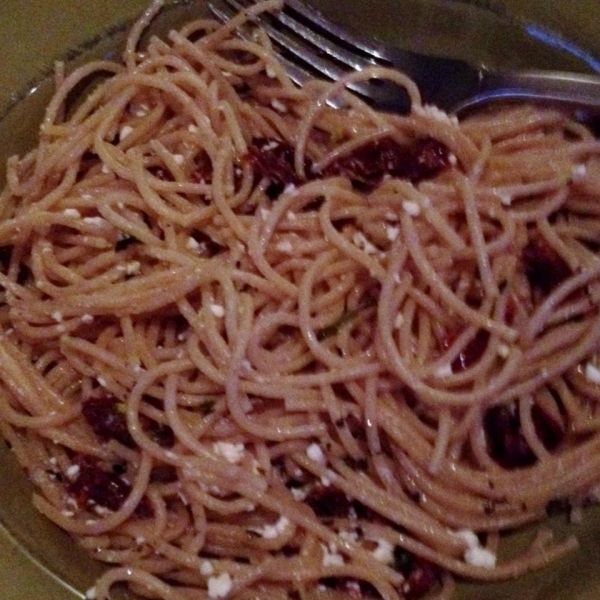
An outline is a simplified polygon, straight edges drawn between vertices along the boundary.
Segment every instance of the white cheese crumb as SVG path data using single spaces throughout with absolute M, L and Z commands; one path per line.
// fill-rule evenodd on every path
M 101 169 L 102 173 L 107 174 L 109 174 L 111 172 L 109 168 L 106 164 L 103 164 L 102 168 Z
M 402 313 L 398 313 L 395 318 L 394 323 L 395 330 L 396 329 L 400 329 L 404 323 L 404 317 Z
M 585 164 L 578 164 L 572 167 L 572 180 L 575 182 L 580 182 L 586 179 L 587 172 L 587 168 Z
M 227 596 L 231 590 L 232 586 L 232 581 L 229 573 L 225 572 L 220 575 L 213 577 L 209 577 L 208 582 L 208 594 L 210 598 L 223 598 Z
M 287 211 L 286 216 L 287 219 L 291 221 L 297 220 L 297 217 L 295 213 L 291 211 Z
M 190 124 L 188 127 L 188 131 L 192 133 L 196 133 L 199 131 L 198 127 L 194 124 Z
M 512 195 L 505 192 L 497 192 L 496 194 L 500 200 L 501 203 L 505 206 L 511 206 L 513 199 Z
M 225 310 L 223 306 L 219 304 L 213 304 L 215 303 L 211 304 L 210 305 L 210 309 L 214 316 L 218 318 L 223 318 L 225 314 Z
M 185 159 L 183 155 L 179 154 L 174 154 L 173 157 L 174 162 L 179 165 L 183 164 L 183 163 Z
M 283 240 L 276 245 L 276 249 L 280 251 L 285 253 L 290 254 L 293 252 L 293 246 L 290 240 Z
M 104 218 L 100 217 L 96 216 L 98 217 L 84 217 L 83 220 L 85 223 L 98 226 L 102 226 L 106 224 L 107 223 Z
M 126 125 L 121 128 L 119 136 L 121 141 L 122 140 L 124 139 L 128 136 L 133 132 L 133 127 L 129 126 L 130 125 Z
M 361 249 L 365 251 L 366 254 L 376 254 L 378 251 L 376 247 L 366 238 L 362 232 L 356 232 L 353 236 L 352 240 L 354 244 Z
M 495 554 L 485 548 L 479 547 L 474 548 L 469 548 L 465 553 L 465 561 L 469 564 L 473 566 L 489 569 L 495 568 L 497 558 Z
M 219 441 L 213 444 L 213 451 L 222 456 L 230 463 L 237 463 L 241 461 L 245 452 L 245 447 L 243 443 L 232 443 Z
M 308 492 L 302 488 L 291 488 L 290 492 L 296 501 L 301 502 L 307 498 Z
M 103 387 L 106 387 L 106 380 L 102 377 L 100 376 L 96 378 L 98 383 Z
M 135 539 L 136 544 L 138 545 L 142 545 L 146 543 L 146 538 L 143 536 L 137 536 Z
M 277 99 L 273 99 L 271 103 L 272 108 L 277 111 L 281 113 L 286 113 L 288 109 L 286 105 L 279 100 Z
M 420 207 L 418 203 L 414 201 L 404 201 L 402 204 L 404 210 L 411 216 L 415 217 L 419 215 L 421 211 Z
M 495 567 L 497 558 L 495 554 L 489 550 L 482 547 L 476 534 L 470 530 L 465 529 L 454 532 L 454 534 L 461 539 L 467 544 L 467 548 L 464 554 L 464 561 L 473 566 L 491 569 Z
M 504 344 L 500 344 L 498 347 L 497 352 L 500 357 L 504 359 L 507 359 L 510 354 L 510 348 L 508 345 Z
M 321 543 L 321 545 L 323 552 L 322 565 L 326 567 L 329 566 L 344 566 L 344 560 L 343 556 L 338 553 L 336 545 L 330 545 L 329 548 Z
M 77 218 L 81 218 L 81 216 L 80 212 L 76 209 L 72 208 L 68 208 L 63 210 L 63 215 L 69 217 Z
M 186 244 L 186 247 L 191 250 L 196 251 L 200 249 L 200 244 L 195 238 L 191 237 L 189 237 Z
M 325 456 L 320 446 L 316 443 L 311 443 L 306 450 L 306 455 L 312 460 L 319 463 L 324 464 L 326 461 Z
M 591 363 L 587 363 L 585 369 L 585 375 L 588 380 L 593 383 L 600 384 L 600 369 Z
M 386 233 L 388 240 L 392 242 L 396 240 L 400 232 L 400 228 L 398 227 L 387 226 L 386 229 Z
M 394 558 L 393 552 L 394 550 L 394 546 L 384 539 L 378 539 L 376 544 L 378 544 L 376 549 L 372 551 L 372 555 L 379 561 L 383 563 L 388 564 L 392 563 Z
M 62 322 L 63 318 L 63 316 L 61 312 L 60 311 L 56 311 L 52 313 L 52 319 L 59 323 Z
M 140 118 L 145 116 L 148 114 L 149 108 L 147 105 L 140 105 L 140 106 L 135 113 L 135 116 Z
M 75 513 L 73 511 L 63 510 L 61 513 L 63 517 L 69 518 L 73 517 Z
M 80 471 L 80 466 L 75 464 L 73 464 L 66 470 L 66 474 L 68 478 L 72 480 L 74 479 L 79 475 Z
M 93 322 L 94 320 L 94 316 L 90 314 L 85 314 L 81 317 L 81 321 L 84 323 L 89 324 Z
M 456 155 L 452 153 L 450 153 L 448 159 L 450 165 L 455 166 L 456 166 L 458 161 Z
M 468 547 L 478 547 L 480 544 L 479 539 L 475 533 L 471 530 L 465 529 L 460 529 L 462 530 L 455 531 L 454 534 L 455 535 L 466 543 Z
M 274 69 L 269 65 L 266 68 L 266 76 L 272 79 L 276 77 L 276 73 Z
M 49 459 L 49 463 L 54 466 L 56 466 L 58 462 L 57 458 L 56 457 L 52 457 Z
M 209 560 L 204 560 L 201 565 L 200 570 L 201 574 L 205 576 L 209 576 L 213 574 L 214 572 L 214 568 L 212 564 Z
M 285 187 L 283 192 L 284 194 L 294 196 L 297 192 L 297 188 L 292 182 Z
M 454 115 L 451 116 L 447 113 L 436 106 L 432 105 L 415 105 L 412 110 L 415 114 L 427 117 L 439 122 L 446 122 L 455 125 L 459 124 L 458 118 Z
M 437 369 L 436 369 L 435 373 L 435 377 L 441 379 L 451 376 L 453 373 L 452 368 L 450 364 L 445 364 L 447 365 L 443 365 Z
M 254 531 L 259 534 L 265 539 L 274 539 L 282 534 L 289 525 L 290 521 L 285 516 L 281 516 L 275 524 L 271 525 L 267 524 L 263 528 L 257 529 L 251 529 L 251 531 Z
M 263 220 L 267 220 L 270 214 L 270 211 L 267 209 L 261 207 L 259 210 L 261 219 Z
M 97 596 L 96 588 L 95 587 L 91 587 L 85 592 L 85 596 L 86 600 L 96 600 Z
M 358 533 L 355 531 L 347 531 L 343 530 L 338 533 L 339 537 L 347 543 L 352 544 L 356 543 L 360 540 Z
M 138 261 L 132 261 L 125 264 L 120 264 L 115 268 L 119 271 L 125 272 L 128 275 L 133 275 L 139 273 L 142 264 Z

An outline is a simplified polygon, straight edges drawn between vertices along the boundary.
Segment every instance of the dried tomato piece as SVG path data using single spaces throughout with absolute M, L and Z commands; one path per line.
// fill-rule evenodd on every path
M 86 399 L 82 404 L 82 414 L 87 422 L 98 437 L 105 441 L 115 440 L 128 447 L 134 447 L 135 443 L 128 429 L 124 406 L 120 401 L 111 394 L 107 393 L 100 396 L 96 396 Z M 171 448 L 175 443 L 175 435 L 170 426 L 159 423 L 144 415 L 140 415 L 140 422 L 143 429 L 151 439 L 161 446 Z
M 530 466 L 536 462 L 536 457 L 522 434 L 520 418 L 515 406 L 502 405 L 489 408 L 484 417 L 484 426 L 489 453 L 495 461 L 506 469 L 512 469 Z M 532 419 L 538 436 L 548 450 L 553 450 L 559 445 L 564 436 L 564 430 L 560 424 L 537 405 L 533 405 L 532 410 Z
M 457 373 L 466 370 L 478 361 L 483 354 L 487 346 L 489 339 L 489 332 L 485 330 L 479 330 L 470 341 L 460 352 L 451 364 L 452 372 Z M 440 346 L 441 350 L 445 351 L 454 343 L 461 331 L 460 328 L 449 332 L 441 341 Z
M 461 351 L 452 363 L 452 371 L 455 373 L 466 370 L 478 361 L 484 353 L 488 343 L 490 335 L 488 331 L 480 329 L 467 345 Z
M 89 398 L 82 403 L 82 413 L 85 419 L 97 436 L 105 441 L 115 440 L 128 447 L 134 447 L 134 442 L 128 430 L 125 413 L 120 409 L 124 406 L 115 397 L 109 394 L 106 394 L 99 397 L 93 397 Z
M 388 137 L 365 144 L 352 152 L 333 161 L 326 170 L 325 174 L 330 176 L 341 175 L 350 179 L 355 187 L 366 190 L 372 189 L 379 185 L 386 175 L 398 178 L 407 179 L 415 183 L 433 177 L 449 164 L 450 150 L 442 143 L 432 138 L 418 139 L 410 145 L 402 145 L 393 139 Z
M 93 457 L 78 455 L 74 459 L 73 464 L 79 466 L 79 471 L 75 479 L 67 484 L 67 491 L 77 502 L 81 508 L 97 505 L 116 512 L 123 504 L 131 491 L 131 486 L 123 480 L 121 476 L 113 471 L 104 471 Z
M 571 275 L 571 269 L 564 259 L 551 247 L 546 240 L 541 237 L 534 237 L 528 243 L 523 250 L 522 255 L 522 260 L 525 274 L 531 286 L 540 290 L 547 295 L 561 283 Z
M 271 138 L 254 138 L 249 146 L 247 156 L 256 171 L 259 178 L 265 178 L 270 180 L 280 193 L 286 185 L 299 183 L 300 181 L 296 173 L 294 165 L 294 149 L 286 142 Z
M 441 575 L 439 567 L 423 558 L 417 556 L 397 545 L 394 549 L 394 568 L 403 574 L 405 579 L 401 586 L 401 592 L 407 598 L 418 598 L 423 596 L 432 589 L 432 587 L 438 583 Z
M 351 506 L 351 502 L 347 495 L 342 491 L 334 487 L 315 484 L 311 489 L 305 500 L 306 504 L 311 507 L 317 516 L 321 518 L 343 518 L 348 516 Z

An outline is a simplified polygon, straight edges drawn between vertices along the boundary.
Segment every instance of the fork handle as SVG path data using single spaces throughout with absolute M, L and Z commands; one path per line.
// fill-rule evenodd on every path
M 579 109 L 592 116 L 600 116 L 600 76 L 556 71 L 531 71 L 497 72 L 482 70 L 480 74 L 480 80 L 478 93 L 455 108 L 458 113 L 491 101 L 514 100 L 540 101 L 567 105 L 571 108 Z

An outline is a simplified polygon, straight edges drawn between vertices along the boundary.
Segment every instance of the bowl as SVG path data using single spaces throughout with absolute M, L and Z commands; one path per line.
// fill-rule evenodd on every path
M 313 0 L 313 4 L 332 19 L 349 28 L 407 48 L 484 63 L 497 68 L 545 68 L 600 72 L 600 35 L 597 0 L 579 0 L 569 3 L 559 0 Z M 15 153 L 23 153 L 34 144 L 44 106 L 52 90 L 51 76 L 54 60 L 65 60 L 70 68 L 92 57 L 118 55 L 128 27 L 147 5 L 146 0 L 113 0 L 73 2 L 69 0 L 3 0 L 0 4 L 0 37 L 5 40 L 0 78 L 0 163 Z M 38 514 L 31 504 L 32 488 L 7 447 L 0 443 L 0 577 L 3 600 L 23 600 L 38 597 L 66 600 L 80 599 L 103 568 L 77 548 L 68 536 Z M 551 521 L 559 534 L 574 533 L 580 538 L 581 549 L 546 569 L 518 580 L 489 585 L 460 584 L 458 600 L 491 600 L 510 597 L 514 600 L 591 600 L 600 597 L 600 565 L 596 559 L 600 552 L 600 508 L 590 508 L 581 525 L 571 525 L 562 517 Z M 152 28 L 152 32 L 165 33 L 170 27 L 207 12 L 207 3 L 201 0 L 170 2 Z M 523 534 L 513 536 L 515 547 L 523 542 Z

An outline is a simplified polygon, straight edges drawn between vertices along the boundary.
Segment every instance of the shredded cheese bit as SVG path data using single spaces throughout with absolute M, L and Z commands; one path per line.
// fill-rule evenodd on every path
M 52 319 L 58 323 L 62 322 L 63 318 L 63 316 L 61 312 L 60 311 L 56 311 L 52 313 Z
M 66 470 L 66 474 L 68 478 L 72 480 L 76 478 L 79 475 L 80 471 L 80 466 L 75 464 L 73 465 L 72 465 Z
M 77 209 L 72 208 L 68 208 L 63 210 L 63 215 L 67 217 L 80 218 L 81 218 L 81 214 L 80 213 Z
M 94 316 L 90 314 L 84 314 L 83 316 L 82 314 L 81 320 L 83 323 L 88 324 L 92 323 L 94 320 Z

